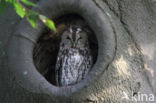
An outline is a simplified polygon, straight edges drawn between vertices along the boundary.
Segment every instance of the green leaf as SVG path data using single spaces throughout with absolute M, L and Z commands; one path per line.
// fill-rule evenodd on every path
M 33 7 L 37 5 L 35 4 L 34 3 L 27 0 L 21 0 L 22 3 L 28 6 L 33 6 Z
M 15 0 L 5 0 L 5 2 L 10 3 L 14 4 L 12 3 L 17 1 Z
M 46 17 L 47 16 L 39 15 L 40 20 L 50 29 L 56 31 L 56 28 L 54 22 Z
M 55 25 L 53 21 L 49 19 L 46 19 L 45 25 L 51 29 L 52 30 L 56 31 L 56 29 Z
M 30 23 L 33 28 L 37 28 L 37 26 L 36 21 L 29 18 L 27 18 L 28 22 Z
M 0 1 L 0 14 L 2 14 L 5 10 L 6 6 L 6 2 L 4 1 Z
M 35 12 L 30 10 L 27 10 L 26 13 L 26 17 L 28 21 L 31 25 L 33 28 L 37 28 L 37 26 L 36 22 L 38 18 L 38 13 Z
M 23 7 L 18 3 L 17 2 L 13 2 L 13 5 L 15 10 L 18 15 L 22 18 L 25 16 L 25 11 Z

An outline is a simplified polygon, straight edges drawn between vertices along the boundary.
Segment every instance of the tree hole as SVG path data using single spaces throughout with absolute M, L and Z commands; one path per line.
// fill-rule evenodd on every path
M 83 18 L 78 15 L 74 14 L 69 14 L 60 17 L 54 20 L 57 30 L 57 32 L 50 31 L 49 29 L 45 28 L 42 34 L 39 38 L 36 44 L 35 45 L 33 53 L 33 57 L 34 63 L 37 69 L 47 80 L 49 82 L 54 85 L 56 85 L 55 68 L 57 57 L 59 49 L 61 38 L 61 36 L 64 30 L 68 28 L 72 25 L 79 25 L 83 27 L 83 28 L 87 28 L 89 31 L 90 32 L 88 36 L 90 48 L 93 59 L 94 65 L 97 59 L 98 51 L 98 45 L 96 37 L 94 33 L 88 25 Z

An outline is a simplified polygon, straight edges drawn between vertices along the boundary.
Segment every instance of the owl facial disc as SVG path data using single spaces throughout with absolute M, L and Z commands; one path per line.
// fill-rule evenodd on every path
M 79 33 L 83 30 L 79 27 L 72 27 L 74 28 L 70 28 L 69 30 L 71 34 L 72 43 L 73 43 L 72 47 L 75 48 L 78 40 L 80 37 Z

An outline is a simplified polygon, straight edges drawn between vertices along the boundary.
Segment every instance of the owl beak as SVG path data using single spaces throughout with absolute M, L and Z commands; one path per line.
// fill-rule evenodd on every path
M 74 44 L 73 42 L 72 48 L 75 48 L 76 46 L 75 42 Z

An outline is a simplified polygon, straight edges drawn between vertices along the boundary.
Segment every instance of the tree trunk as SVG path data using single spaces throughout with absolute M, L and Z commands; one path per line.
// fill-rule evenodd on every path
M 47 16 L 56 14 L 49 14 L 51 11 L 44 7 L 47 5 L 50 9 L 51 6 L 56 6 L 54 11 L 59 11 L 66 13 L 70 9 L 67 4 L 75 6 L 72 8 L 80 8 L 78 12 L 76 11 L 80 16 L 82 15 L 97 35 L 97 39 L 99 40 L 99 51 L 97 63 L 95 65 L 95 70 L 88 77 L 88 78 L 81 83 L 75 86 L 71 87 L 64 87 L 63 88 L 56 87 L 46 81 L 42 75 L 32 68 L 29 68 L 28 73 L 26 70 L 21 72 L 25 74 L 20 74 L 22 69 L 30 66 L 26 64 L 24 68 L 19 68 L 23 61 L 16 57 L 18 60 L 13 60 L 16 62 L 12 62 L 12 56 L 17 55 L 15 51 L 20 51 L 23 53 L 20 49 L 22 45 L 18 44 L 19 42 L 15 43 L 14 41 L 18 41 L 18 37 L 12 37 L 17 29 L 26 27 L 22 25 L 25 21 L 18 18 L 11 8 L 8 8 L 5 13 L 0 16 L 0 103 L 69 103 L 135 103 L 136 101 L 141 102 L 148 103 L 156 101 L 154 97 L 156 93 L 156 88 L 154 87 L 156 84 L 156 79 L 154 78 L 156 74 L 155 65 L 156 67 L 156 56 L 155 52 L 156 48 L 156 34 L 156 1 L 152 0 L 83 0 L 48 0 L 44 3 L 46 1 L 42 0 L 38 4 L 42 6 L 38 9 L 33 9 L 42 13 Z M 20 43 L 26 42 L 25 39 L 20 38 Z M 29 35 L 30 39 L 33 38 L 37 39 L 39 37 L 33 37 L 34 35 Z M 35 31 L 32 29 L 35 35 L 41 30 Z M 94 11 L 98 13 L 96 14 L 87 13 Z M 83 10 L 88 10 L 86 13 L 82 14 Z M 100 38 L 101 35 L 104 35 L 105 39 Z M 17 47 L 12 46 L 12 43 L 17 45 Z M 54 18 L 58 17 L 60 15 L 58 13 Z M 31 60 L 27 62 L 34 63 Z M 24 76 L 28 74 L 30 73 L 30 76 Z M 43 29 L 42 25 L 39 29 Z M 23 23 L 19 24 L 20 20 Z M 66 11 L 64 8 L 68 8 Z M 90 12 L 88 9 L 86 8 L 90 8 Z M 31 43 L 33 40 L 29 40 Z M 61 6 L 65 4 L 64 7 Z M 16 27 L 17 23 L 19 25 Z M 19 52 L 19 57 L 21 55 Z M 17 61 L 20 63 L 18 65 Z M 102 63 L 105 61 L 107 63 Z M 23 29 L 30 30 L 25 28 Z M 57 6 L 54 4 L 58 4 Z M 84 7 L 84 9 L 80 9 Z M 76 3 L 78 4 L 71 4 Z

